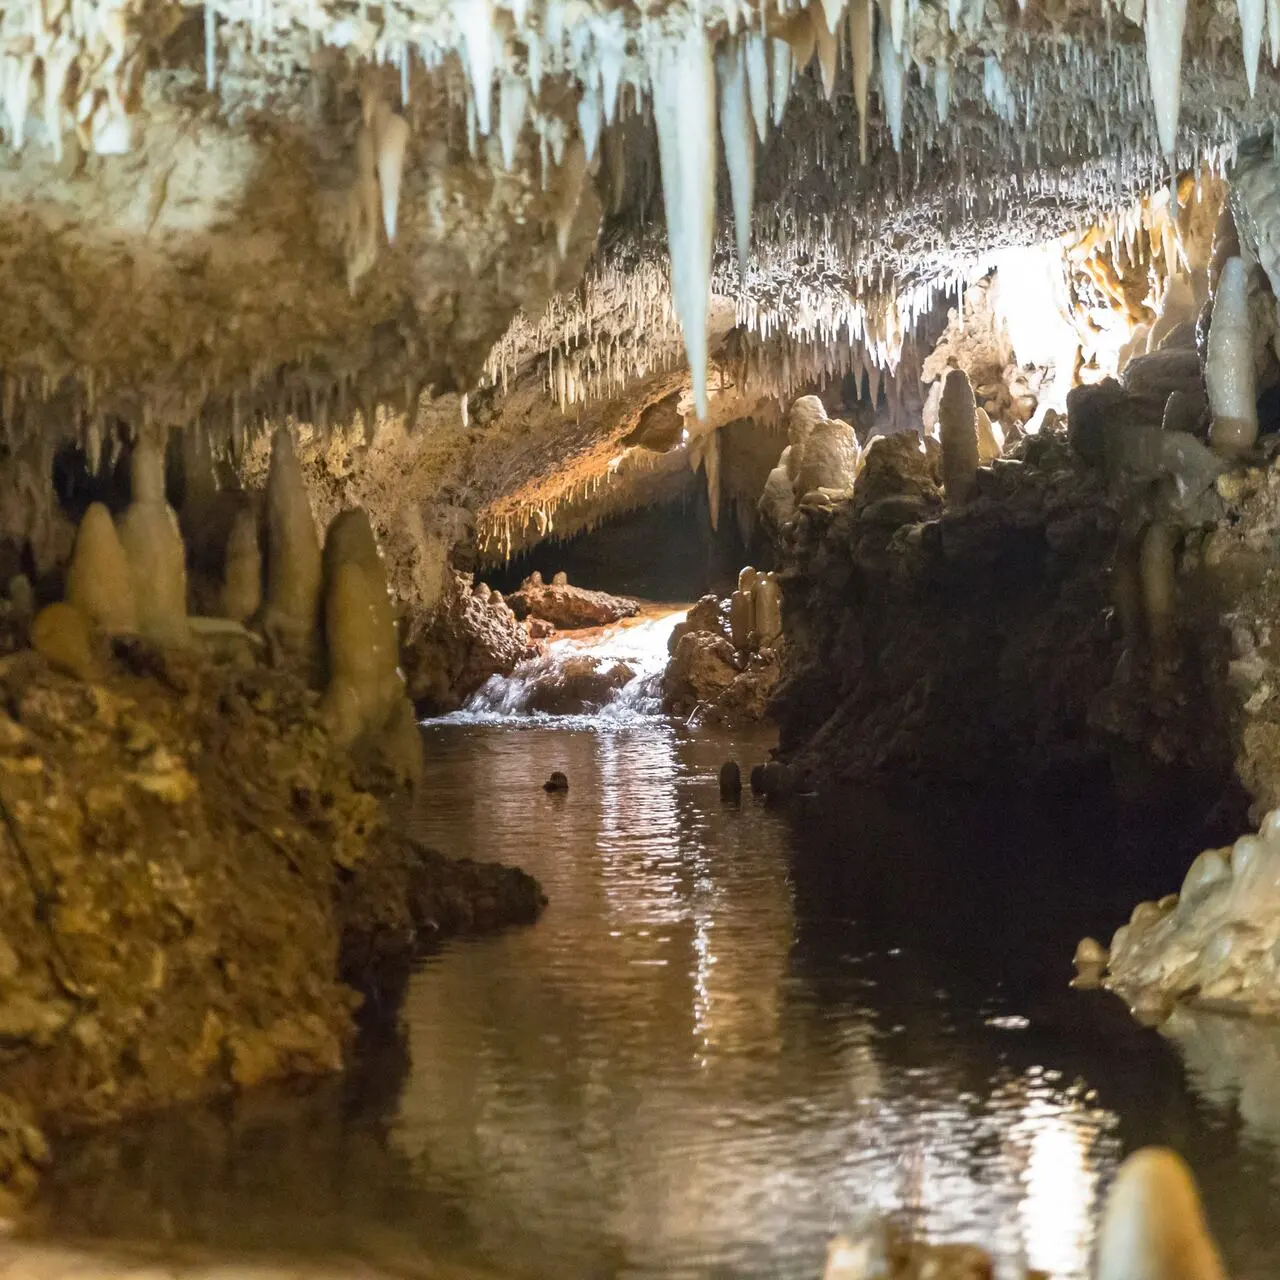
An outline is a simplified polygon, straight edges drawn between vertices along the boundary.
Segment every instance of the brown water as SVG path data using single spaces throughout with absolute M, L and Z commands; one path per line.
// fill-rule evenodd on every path
M 1138 1027 L 1112 997 L 1068 991 L 1069 957 L 1080 934 L 1112 929 L 1135 900 L 1170 889 L 1196 840 L 1188 813 L 1118 814 L 1098 787 L 1081 784 L 1054 796 L 848 795 L 798 801 L 789 811 L 720 803 L 715 778 L 722 759 L 762 760 L 767 738 L 732 739 L 642 719 L 614 726 L 447 724 L 425 730 L 432 787 L 416 819 L 422 835 L 452 853 L 518 862 L 540 877 L 552 904 L 537 927 L 447 948 L 424 965 L 407 998 L 402 1046 L 376 1042 L 353 1078 L 294 1098 L 255 1098 L 221 1112 L 184 1113 L 70 1150 L 49 1196 L 54 1230 L 168 1237 L 217 1247 L 351 1255 L 408 1268 L 435 1257 L 536 1277 L 819 1276 L 827 1238 L 870 1212 L 900 1212 L 933 1238 L 976 1240 L 998 1251 L 1006 1276 L 1023 1261 L 1063 1278 L 1086 1275 L 1097 1199 L 1124 1151 L 1151 1141 L 1175 1145 L 1194 1165 L 1235 1280 L 1273 1278 L 1280 1260 L 1280 1034 L 1269 1028 L 1184 1018 L 1177 1039 Z M 555 768 L 572 780 L 568 795 L 545 795 L 539 784 Z

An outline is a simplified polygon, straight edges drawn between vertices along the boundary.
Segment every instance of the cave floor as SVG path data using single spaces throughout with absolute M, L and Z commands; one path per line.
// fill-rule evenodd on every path
M 933 1240 L 982 1243 L 1008 1276 L 1021 1260 L 1064 1280 L 1086 1276 L 1098 1202 L 1123 1154 L 1145 1143 L 1169 1143 L 1189 1158 L 1234 1280 L 1263 1280 L 1280 1250 L 1280 1226 L 1271 1210 L 1280 1176 L 1280 1030 L 1257 1024 L 1181 1014 L 1161 1031 L 1140 1027 L 1111 995 L 1069 990 L 1073 945 L 1086 932 L 1106 937 L 1136 900 L 1170 890 L 1199 844 L 1196 797 L 1163 792 L 1121 808 L 1096 779 L 1074 779 L 1051 794 L 849 793 L 770 809 L 751 798 L 722 803 L 716 775 L 726 757 L 748 766 L 767 757 L 769 734 L 696 731 L 645 717 L 607 727 L 445 723 L 425 727 L 429 787 L 412 819 L 415 836 L 452 854 L 519 863 L 541 879 L 551 903 L 539 925 L 442 948 L 412 980 L 398 1035 L 370 1034 L 354 1072 L 303 1091 L 248 1096 L 222 1109 L 186 1110 L 63 1146 L 44 1191 L 43 1225 L 53 1239 L 126 1240 L 209 1251 L 208 1256 L 296 1259 L 253 1276 L 365 1274 L 338 1259 L 406 1276 L 818 1276 L 828 1239 L 870 1210 L 898 1215 Z M 12 1262 L 0 1253 L 0 1278 L 118 1273 Z M 146 1276 L 248 1277 L 239 1267 L 192 1270 L 167 1264 L 139 1268 Z M 553 769 L 569 775 L 568 794 L 545 794 L 540 784 Z

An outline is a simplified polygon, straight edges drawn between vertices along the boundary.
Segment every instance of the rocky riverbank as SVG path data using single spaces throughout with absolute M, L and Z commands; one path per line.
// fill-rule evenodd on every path
M 454 863 L 401 837 L 385 815 L 386 776 L 362 776 L 326 729 L 321 695 L 290 669 L 270 670 L 243 654 L 169 649 L 123 637 L 100 655 L 93 679 L 56 672 L 32 649 L 0 659 L 0 868 L 0 1181 L 17 1197 L 29 1190 L 46 1151 L 38 1128 L 59 1131 L 289 1077 L 335 1071 L 342 1066 L 363 998 L 392 995 L 416 954 L 441 935 L 536 919 L 543 901 L 534 880 L 504 867 Z

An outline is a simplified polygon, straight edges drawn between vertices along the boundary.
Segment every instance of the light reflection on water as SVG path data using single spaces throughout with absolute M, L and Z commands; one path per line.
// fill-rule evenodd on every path
M 1280 1240 L 1275 1204 L 1280 1129 L 1280 1041 L 1274 1028 L 1186 1016 L 1162 1034 L 1138 1027 L 1110 996 L 1068 991 L 1069 958 L 1078 937 L 1119 922 L 1137 898 L 1159 896 L 1175 873 L 1157 861 L 1169 842 L 1144 819 L 1135 836 L 1093 791 L 1041 798 L 833 796 L 782 811 L 720 803 L 715 774 L 730 753 L 745 766 L 765 757 L 768 739 L 695 734 L 652 720 L 599 732 L 580 727 L 441 724 L 424 731 L 431 788 L 414 819 L 420 836 L 454 854 L 517 862 L 540 876 L 552 904 L 537 927 L 447 947 L 414 978 L 405 1012 L 409 1060 L 372 1061 L 362 1074 L 299 1098 L 168 1116 L 65 1152 L 47 1197 L 55 1231 L 161 1236 L 217 1246 L 354 1255 L 410 1271 L 435 1258 L 527 1277 L 819 1276 L 827 1239 L 872 1211 L 898 1213 L 936 1240 L 971 1240 L 997 1250 L 1004 1276 L 1024 1262 L 1064 1279 L 1086 1275 L 1098 1197 L 1124 1150 L 1167 1142 L 1191 1159 L 1235 1280 L 1273 1278 Z M 570 776 L 568 795 L 546 795 L 539 784 L 556 768 Z
M 430 842 L 458 847 L 455 817 L 481 758 L 487 829 L 474 846 L 486 856 L 516 858 L 542 879 L 552 904 L 538 928 L 454 950 L 426 968 L 411 990 L 407 1009 L 413 1071 L 400 1103 L 392 1142 L 472 1192 L 471 1222 L 485 1257 L 533 1269 L 550 1253 L 574 1274 L 624 1260 L 627 1275 L 815 1275 L 828 1237 L 868 1211 L 909 1211 L 916 1225 L 939 1240 L 980 1239 L 1063 1278 L 1085 1275 L 1099 1178 L 1116 1158 L 1113 1117 L 1061 1083 L 1006 1067 L 985 1097 L 969 1094 L 946 1061 L 904 1070 L 881 1047 L 897 1034 L 876 1015 L 874 979 L 849 964 L 839 1001 L 816 998 L 792 962 L 797 926 L 789 871 L 790 827 L 785 817 L 755 805 L 721 806 L 714 782 L 725 744 L 653 725 L 622 733 L 435 731 L 444 776 L 420 816 L 420 833 Z M 554 768 L 571 777 L 568 796 L 541 796 L 536 783 Z M 765 758 L 763 738 L 742 762 Z

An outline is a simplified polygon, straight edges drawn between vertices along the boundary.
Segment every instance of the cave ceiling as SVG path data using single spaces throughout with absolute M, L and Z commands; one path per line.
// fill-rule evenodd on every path
M 540 414 L 571 424 L 569 490 L 611 465 L 644 409 L 678 392 L 694 431 L 818 379 L 896 367 L 905 334 L 1001 248 L 1075 231 L 1167 183 L 1173 171 L 1227 170 L 1240 142 L 1269 130 L 1279 103 L 1280 0 L 1083 2 L 814 0 L 811 5 L 454 0 L 380 4 L 253 0 L 192 6 L 160 0 L 11 0 L 0 9 L 0 343 L 6 431 L 78 436 L 92 454 L 112 421 L 204 426 L 219 445 L 242 450 L 266 417 L 325 423 L 412 408 L 449 396 L 461 435 L 512 411 L 506 443 L 528 462 L 499 484 L 497 461 L 483 468 L 490 504 L 537 492 L 564 443 L 531 423 Z

